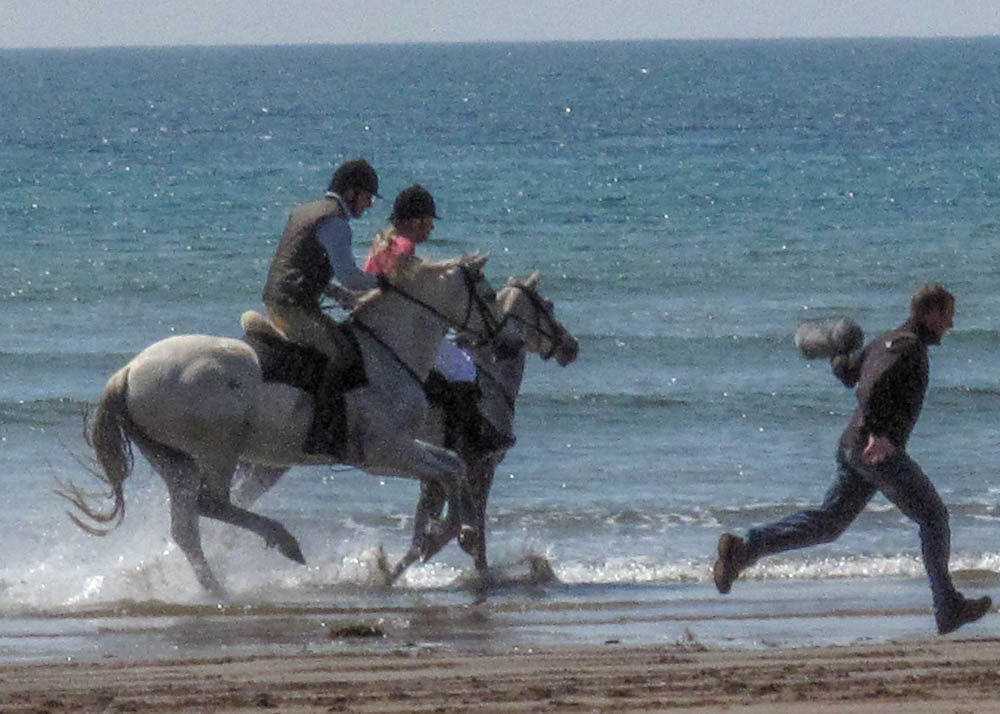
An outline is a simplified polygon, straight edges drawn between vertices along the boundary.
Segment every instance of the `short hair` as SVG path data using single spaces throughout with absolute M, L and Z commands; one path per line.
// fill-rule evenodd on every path
M 921 317 L 934 310 L 943 310 L 954 307 L 955 299 L 953 295 L 941 285 L 936 283 L 928 283 L 913 296 L 911 303 L 911 317 Z

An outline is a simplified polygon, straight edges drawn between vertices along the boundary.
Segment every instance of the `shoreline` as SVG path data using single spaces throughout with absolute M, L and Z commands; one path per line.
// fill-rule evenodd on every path
M 857 713 L 878 709 L 888 712 L 991 712 L 1000 710 L 1000 640 L 993 638 L 934 638 L 897 642 L 783 649 L 714 649 L 693 642 L 664 646 L 623 646 L 615 643 L 519 650 L 503 654 L 462 654 L 419 648 L 382 653 L 296 654 L 130 661 L 108 656 L 84 661 L 8 664 L 0 677 L 0 710 L 7 712 L 70 711 L 144 712 L 258 712 L 265 710 L 298 713 L 329 712 L 454 712 L 499 713 L 610 711 L 645 712 L 681 709 L 686 711 L 811 712 L 822 706 L 824 712 Z
M 695 646 L 712 650 L 773 650 L 922 641 L 937 636 L 926 583 L 918 578 L 827 581 L 741 581 L 732 594 L 721 597 L 709 583 L 662 586 L 556 586 L 508 589 L 494 594 L 486 603 L 474 603 L 467 590 L 331 591 L 310 600 L 288 601 L 279 593 L 262 593 L 261 600 L 227 603 L 202 602 L 120 601 L 46 610 L 8 611 L 0 621 L 0 665 L 86 661 L 90 659 L 164 661 L 182 658 L 203 660 L 224 656 L 245 658 L 305 654 L 337 656 L 423 650 L 473 656 L 486 656 L 569 647 L 590 647 L 612 643 L 624 648 Z M 959 630 L 958 637 L 1000 640 L 1000 618 L 990 615 Z M 342 628 L 369 629 L 374 637 L 338 636 Z M 971 596 L 990 593 L 997 586 L 968 588 L 964 581 L 961 588 Z

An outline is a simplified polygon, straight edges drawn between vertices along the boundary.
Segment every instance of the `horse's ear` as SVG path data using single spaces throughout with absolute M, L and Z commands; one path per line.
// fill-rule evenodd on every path
M 536 288 L 540 278 L 540 272 L 537 268 L 524 282 L 525 286 L 532 289 Z
M 475 253 L 475 254 L 465 257 L 464 264 L 468 267 L 474 270 L 481 270 L 483 266 L 487 261 L 490 255 L 484 254 Z

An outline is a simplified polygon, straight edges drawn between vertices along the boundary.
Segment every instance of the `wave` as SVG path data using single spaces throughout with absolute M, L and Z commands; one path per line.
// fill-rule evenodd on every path
M 518 399 L 519 405 L 549 406 L 582 405 L 598 406 L 603 408 L 618 409 L 658 409 L 674 407 L 685 407 L 690 405 L 691 400 L 678 398 L 659 394 L 599 393 L 563 393 L 557 392 L 548 394 L 536 393 L 522 393 Z
M 698 521 L 691 521 L 700 525 L 718 526 L 723 523 L 728 529 L 746 528 L 755 524 L 771 522 L 802 509 L 815 508 L 818 504 L 818 500 L 782 502 L 778 503 L 760 503 L 729 507 L 714 507 L 699 513 Z M 965 495 L 961 496 L 961 500 L 949 499 L 947 491 L 942 493 L 954 529 L 956 523 L 984 525 L 995 520 L 1000 520 L 1000 503 L 995 494 L 985 492 L 970 498 Z M 905 529 L 915 528 L 895 506 L 878 495 L 864 510 L 856 523 L 868 532 L 898 526 Z M 817 500 L 822 494 L 821 489 L 825 484 L 820 483 L 815 493 Z
M 172 588 L 165 581 L 160 592 L 142 594 L 135 584 L 141 574 L 134 574 L 131 584 L 103 576 L 87 577 L 74 594 L 57 603 L 12 587 L 9 580 L 0 581 L 0 616 L 66 619 L 282 616 L 404 615 L 464 602 L 479 589 L 479 575 L 470 569 L 434 567 L 413 568 L 389 591 L 377 577 L 376 554 L 370 551 L 366 578 L 350 577 L 335 569 L 320 575 L 314 568 L 296 577 L 275 578 L 266 583 L 229 579 L 231 598 L 225 602 L 214 601 L 184 587 Z M 710 601 L 716 596 L 711 581 L 711 565 L 708 561 L 613 558 L 593 562 L 577 561 L 561 562 L 554 557 L 529 552 L 490 566 L 491 611 L 522 612 L 528 600 L 534 610 L 605 609 L 616 599 L 637 605 L 682 596 L 687 602 Z M 888 582 L 903 579 L 922 582 L 926 575 L 921 559 L 915 555 L 861 555 L 842 557 L 792 555 L 772 557 L 745 570 L 740 582 L 761 583 L 784 581 L 807 583 Z M 1000 552 L 955 558 L 952 562 L 952 576 L 959 588 L 995 588 L 1000 581 Z
M 946 394 L 969 397 L 988 397 L 986 398 L 1000 397 L 1000 387 L 995 388 L 979 386 L 952 385 L 937 388 L 936 391 Z
M 54 426 L 64 423 L 67 419 L 78 418 L 82 421 L 91 408 L 91 403 L 76 399 L 61 397 L 31 400 L 0 401 L 0 422 L 8 425 L 19 424 L 24 424 L 32 426 Z

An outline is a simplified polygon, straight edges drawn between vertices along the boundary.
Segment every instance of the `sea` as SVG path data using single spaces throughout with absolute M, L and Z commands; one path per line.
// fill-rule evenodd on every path
M 763 559 L 723 597 L 710 580 L 717 538 L 818 503 L 833 479 L 835 445 L 854 408 L 854 395 L 833 377 L 825 360 L 805 360 L 792 338 L 802 320 L 848 315 L 871 337 L 904 321 L 912 293 L 930 281 L 945 284 L 957 297 L 955 327 L 933 351 L 931 384 L 909 450 L 936 484 L 950 512 L 954 579 L 964 593 L 1000 595 L 1000 257 L 1000 38 L 970 38 L 0 50 L 0 375 L 0 661 L 231 655 L 240 653 L 438 648 L 477 652 L 589 643 L 764 648 L 936 638 L 916 526 L 879 495 L 837 542 Z M 188 332 L 239 337 L 238 315 L 260 303 L 267 268 L 291 207 L 321 196 L 336 165 L 363 156 L 379 170 L 381 200 L 352 224 L 359 261 L 401 189 L 418 182 L 434 193 L 440 219 L 422 254 L 431 259 L 488 252 L 485 272 L 493 284 L 540 270 L 542 291 L 580 345 L 579 359 L 565 368 L 530 355 L 517 407 L 516 444 L 496 472 L 485 533 L 496 586 L 479 601 L 470 558 L 454 544 L 386 589 L 376 564 L 379 552 L 398 559 L 407 546 L 419 486 L 411 480 L 372 476 L 343 466 L 295 468 L 254 506 L 297 535 L 308 564 L 290 562 L 251 533 L 204 521 L 207 557 L 231 595 L 221 603 L 203 594 L 169 533 L 167 490 L 140 455 L 126 489 L 126 518 L 112 534 L 97 538 L 74 526 L 55 490 L 66 481 L 96 493 L 83 424 L 110 375 L 153 341 Z M 1000 637 L 1000 617 L 990 615 L 952 637 Z M 381 637 L 345 638 L 342 626 L 359 624 Z

